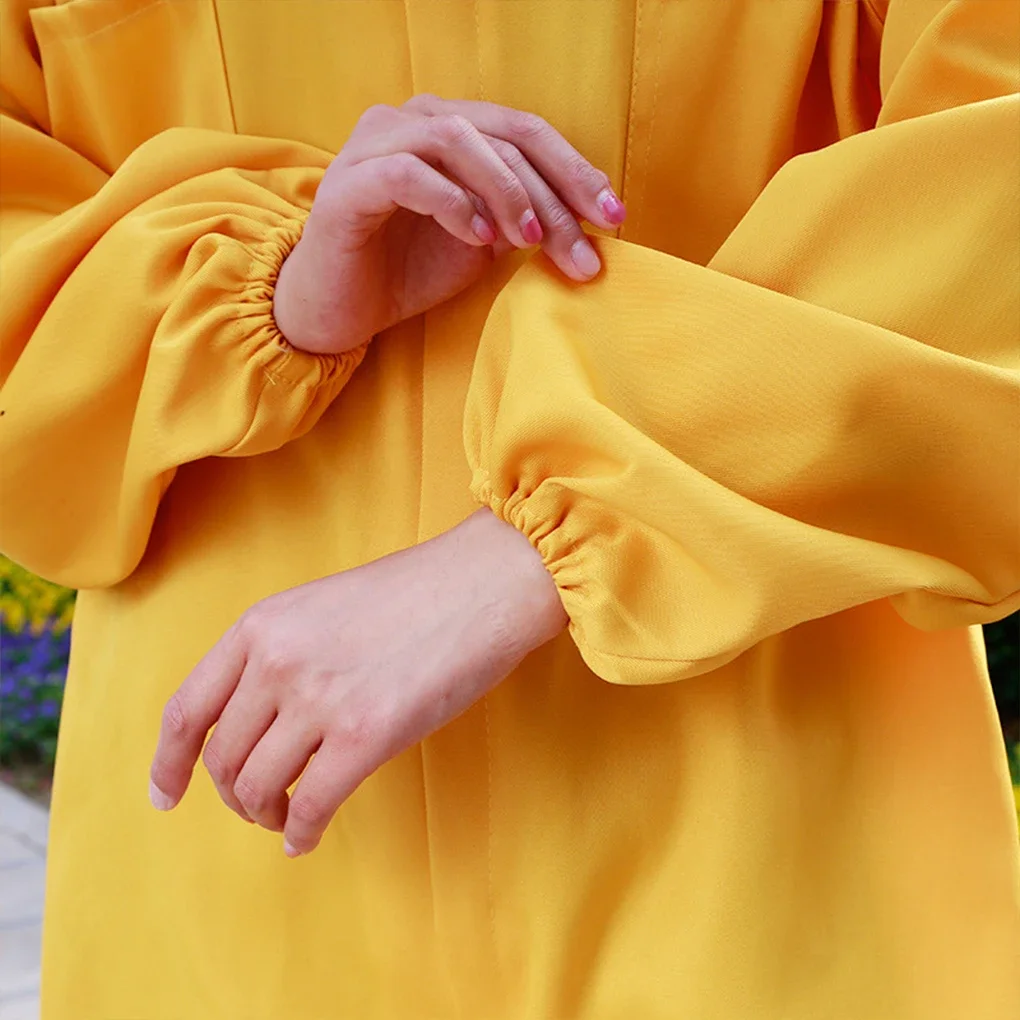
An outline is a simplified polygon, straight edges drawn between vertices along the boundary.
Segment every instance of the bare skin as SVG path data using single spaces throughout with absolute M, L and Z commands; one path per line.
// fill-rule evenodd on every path
M 625 213 L 605 174 L 582 157 L 560 134 L 539 118 L 492 104 L 418 96 L 398 108 L 380 106 L 369 109 L 324 175 L 301 239 L 281 269 L 274 297 L 274 315 L 283 334 L 297 347 L 317 353 L 337 353 L 357 347 L 385 329 L 444 302 L 474 282 L 498 253 L 539 244 L 567 277 L 583 283 L 599 273 L 599 260 L 579 224 L 579 217 L 609 229 L 622 223 Z
M 502 681 L 529 652 L 561 632 L 568 622 L 555 585 L 538 554 L 517 530 L 483 509 L 437 539 L 273 596 L 249 609 L 198 664 L 167 704 L 151 772 L 150 796 L 157 809 L 170 810 L 183 798 L 200 756 L 225 804 L 242 818 L 283 834 L 289 857 L 313 851 L 341 803 L 380 765 L 448 723 Z M 299 243 L 281 268 L 273 302 L 276 321 L 291 344 L 314 353 L 341 353 L 461 292 L 502 252 L 538 244 L 567 277 L 581 283 L 597 276 L 600 262 L 580 227 L 580 218 L 610 229 L 623 221 L 624 211 L 605 174 L 592 166 L 552 127 L 532 115 L 489 104 L 418 96 L 402 106 L 371 108 L 325 173 Z
M 526 538 L 485 509 L 437 538 L 350 571 L 326 577 L 267 598 L 245 613 L 194 669 L 167 704 L 151 773 L 151 796 L 155 807 L 168 811 L 182 799 L 200 755 L 226 805 L 244 819 L 285 834 L 285 852 L 292 857 L 314 849 L 337 809 L 362 781 L 386 761 L 449 722 L 499 683 L 528 653 L 561 632 L 567 621 L 555 584 Z M 301 776 L 291 797 L 286 790 Z

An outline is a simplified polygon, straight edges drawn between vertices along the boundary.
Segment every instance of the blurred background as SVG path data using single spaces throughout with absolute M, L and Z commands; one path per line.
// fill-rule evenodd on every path
M 0 556 L 0 782 L 8 783 L 44 805 L 48 803 L 67 663 L 75 593 L 44 581 Z M 1020 614 L 984 628 L 990 669 L 1003 735 L 1003 753 L 1007 754 L 1020 813 Z

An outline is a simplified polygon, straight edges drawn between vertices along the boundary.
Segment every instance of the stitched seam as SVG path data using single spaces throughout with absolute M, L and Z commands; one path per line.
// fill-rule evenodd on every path
M 876 18 L 883 27 L 885 23 L 885 18 L 877 8 L 874 0 L 864 0 L 866 6 Z
M 237 126 L 231 87 L 226 64 L 226 60 L 218 8 L 218 0 L 210 0 L 220 53 L 224 84 L 227 96 L 232 128 L 235 134 L 237 133 Z
M 142 15 L 150 12 L 158 7 L 167 5 L 170 0 L 153 0 L 148 4 L 112 22 L 103 25 L 83 35 L 72 34 L 67 37 L 69 41 L 79 42 L 94 38 L 105 32 L 118 28 Z
M 493 843 L 494 843 L 492 796 L 492 784 L 493 766 L 490 715 L 488 695 L 483 698 L 483 707 L 486 753 L 486 808 L 487 830 L 487 892 L 490 938 L 494 956 L 497 952 L 497 944 L 494 891 Z M 478 82 L 477 88 L 479 100 L 485 101 L 485 95 L 481 47 L 481 34 L 479 0 L 473 0 L 473 11 L 476 42 L 476 62 Z
M 640 33 L 643 19 L 644 7 L 642 0 L 636 0 L 636 14 L 632 52 L 632 66 L 627 135 L 625 151 L 622 188 L 624 201 L 629 202 L 633 162 L 632 156 L 635 114 L 640 62 Z M 624 227 L 617 227 L 617 236 L 622 238 Z M 635 219 L 639 215 L 635 208 Z
M 428 766 L 426 762 L 425 741 L 418 743 L 418 751 L 421 770 L 422 799 L 425 827 L 425 841 L 428 860 L 429 898 L 434 933 L 436 940 L 436 955 L 442 968 L 446 984 L 450 985 L 449 970 L 443 943 L 439 936 L 436 888 L 436 850 L 434 846 L 433 828 L 428 783 Z M 421 543 L 422 508 L 424 501 L 424 387 L 426 319 L 422 316 L 422 389 L 421 410 L 419 423 L 420 437 L 419 497 L 417 502 L 415 531 L 416 543 Z M 408 63 L 411 81 L 411 96 L 417 94 L 410 21 L 407 0 L 402 0 Z
M 242 243 L 241 247 L 250 258 L 243 279 L 250 282 L 257 279 L 256 268 L 270 269 L 271 276 L 277 267 L 265 257 L 265 247 L 272 246 L 274 238 L 270 237 L 263 242 L 255 242 L 253 246 Z M 264 356 L 283 355 L 283 359 L 278 361 L 281 367 L 295 356 L 297 349 L 288 343 L 273 320 L 273 332 L 267 341 L 259 345 L 253 356 Z M 269 385 L 287 387 L 295 389 L 310 382 L 304 378 L 289 378 L 272 367 L 269 359 L 259 368 Z M 254 331 L 248 326 L 248 317 L 237 317 L 231 321 L 231 335 L 235 337 L 237 343 L 243 343 L 259 331 L 257 327 Z M 322 355 L 316 356 L 320 362 L 335 361 L 338 374 L 343 375 L 349 364 L 349 356 L 354 352 L 344 352 L 338 355 Z M 251 425 L 241 440 L 231 446 L 231 450 L 236 448 L 251 431 Z M 270 298 L 269 305 L 269 314 L 272 319 L 272 303 Z M 265 391 L 265 384 L 260 394 L 259 403 Z M 318 384 L 312 383 L 313 388 Z
M 640 181 L 640 192 L 636 205 L 639 221 L 642 213 L 651 163 L 652 144 L 659 92 L 663 13 L 661 8 L 658 13 L 658 24 L 654 52 L 654 64 L 652 74 L 654 85 L 647 135 L 644 158 L 644 172 Z
M 251 433 L 258 407 L 261 401 L 267 385 L 278 386 L 292 386 L 295 384 L 279 375 L 267 363 L 259 367 L 264 377 L 263 385 L 256 403 L 251 422 L 242 437 L 229 447 L 228 452 L 237 448 L 247 437 Z M 247 321 L 241 318 L 235 318 L 232 322 L 232 333 L 237 343 L 241 343 L 250 338 L 252 331 L 248 328 Z M 250 281 L 255 275 L 256 266 L 265 265 L 257 254 L 249 252 L 251 256 L 249 264 L 243 278 Z M 257 352 L 261 353 L 272 346 L 277 346 L 282 350 L 276 337 L 272 337 L 266 345 L 260 345 Z
M 477 86 L 479 101 L 485 101 L 485 92 L 483 82 L 482 68 L 480 18 L 479 5 L 478 0 L 474 0 L 473 7 L 474 22 L 476 41 L 476 60 L 478 84 Z
M 628 661 L 661 664 L 672 664 L 682 667 L 703 663 L 712 662 L 730 653 L 725 652 L 703 658 L 687 659 L 666 656 L 662 657 L 644 656 L 607 652 L 594 647 L 581 636 L 575 633 L 574 639 L 579 648 L 599 657 L 619 661 Z
M 426 761 L 425 741 L 421 741 L 418 746 L 421 771 L 423 809 L 425 820 L 425 837 L 428 862 L 429 889 L 433 931 L 436 936 L 436 952 L 444 965 L 443 944 L 439 937 L 439 929 L 436 905 L 436 855 L 433 848 L 433 840 L 430 816 L 428 785 L 428 769 Z M 426 391 L 425 386 L 427 327 L 427 316 L 421 316 L 421 400 L 419 418 L 419 493 L 416 510 L 415 539 L 416 544 L 422 543 L 422 511 L 425 495 L 425 409 Z M 410 23 L 407 0 L 402 1 L 407 46 L 408 65 L 411 69 L 411 95 L 415 95 L 415 82 L 410 34 Z
M 243 433 L 228 447 L 223 450 L 220 456 L 229 456 L 235 451 L 241 448 L 254 431 L 259 409 L 263 402 L 264 396 L 267 388 L 276 383 L 275 379 L 265 370 L 267 366 L 263 366 L 263 380 L 257 397 L 253 404 L 251 418 Z

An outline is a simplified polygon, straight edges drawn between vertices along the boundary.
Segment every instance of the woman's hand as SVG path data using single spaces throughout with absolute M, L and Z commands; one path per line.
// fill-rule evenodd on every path
M 202 660 L 168 702 L 150 775 L 153 805 L 167 811 L 182 799 L 200 753 L 224 803 L 244 818 L 285 834 L 285 850 L 290 857 L 313 850 L 338 807 L 373 770 L 460 714 L 504 678 L 528 653 L 560 632 L 567 622 L 556 587 L 537 553 L 520 533 L 484 509 L 440 537 L 350 571 L 320 579 L 263 600 L 243 615 Z M 291 798 L 286 791 L 301 776 Z
M 323 176 L 301 238 L 281 268 L 274 296 L 274 314 L 281 331 L 294 346 L 318 353 L 336 353 L 356 347 L 384 329 L 447 300 L 477 279 L 497 251 L 539 243 L 565 275 L 580 282 L 593 278 L 600 268 L 598 257 L 579 226 L 578 217 L 608 229 L 623 223 L 624 207 L 611 189 L 607 175 L 593 167 L 556 131 L 537 116 L 488 103 L 444 100 L 421 94 L 398 108 L 379 105 L 368 110 Z

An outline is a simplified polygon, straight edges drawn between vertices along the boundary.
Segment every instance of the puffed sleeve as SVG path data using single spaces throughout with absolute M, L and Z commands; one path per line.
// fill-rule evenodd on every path
M 465 441 L 477 499 L 524 533 L 539 552 L 559 587 L 574 638 L 588 665 L 607 681 L 630 684 L 671 681 L 717 668 L 770 634 L 873 600 L 889 598 L 905 619 L 923 629 L 989 622 L 1020 608 L 1020 286 L 1020 28 L 1012 2 L 929 4 L 925 23 L 900 17 L 893 2 L 883 44 L 901 56 L 883 55 L 884 104 L 877 127 L 791 161 L 781 169 L 706 268 L 617 240 L 600 242 L 605 269 L 600 281 L 585 287 L 565 283 L 536 259 L 516 274 L 497 299 L 480 342 L 465 415 Z
M 290 347 L 273 320 L 272 298 L 277 272 L 299 235 L 330 156 L 312 146 L 181 125 L 156 132 L 112 165 L 55 138 L 49 128 L 45 74 L 35 54 L 25 0 L 4 0 L 0 78 L 0 549 L 42 576 L 75 587 L 111 585 L 131 572 L 144 552 L 157 505 L 179 466 L 203 457 L 251 455 L 276 448 L 309 430 L 354 371 L 364 349 L 337 356 L 315 356 Z M 113 106 L 87 110 L 95 150 L 130 112 Z

